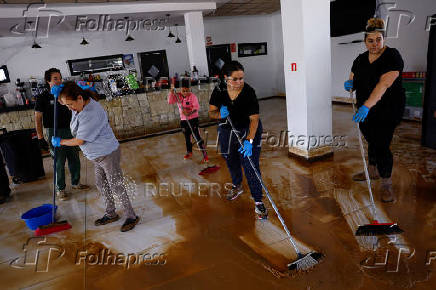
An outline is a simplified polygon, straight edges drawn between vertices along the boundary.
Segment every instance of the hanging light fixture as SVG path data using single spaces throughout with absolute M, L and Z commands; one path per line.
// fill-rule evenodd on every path
M 32 46 L 32 48 L 41 48 L 41 46 L 37 43 L 36 43 L 34 39 L 34 42 Z
M 127 26 L 126 32 L 127 37 L 126 37 L 125 41 L 132 41 L 135 39 L 130 35 L 129 31 L 129 27 Z M 129 22 L 127 21 L 129 17 L 124 17 L 126 20 L 127 25 L 128 25 Z
M 176 39 L 175 43 L 181 43 L 181 41 L 179 37 L 178 30 L 178 24 L 175 24 L 176 28 L 177 39 Z
M 89 44 L 89 42 L 85 39 L 83 31 L 83 29 L 81 29 L 82 35 L 82 40 L 80 44 L 81 45 L 83 45 L 84 46 Z
M 82 43 L 81 41 L 80 45 L 84 45 L 84 46 L 89 44 L 89 43 L 83 36 L 82 39 Z
M 169 18 L 170 14 L 166 14 L 167 18 L 168 27 L 169 31 L 168 37 L 171 38 L 175 37 L 173 33 L 171 32 L 171 28 Z
M 32 48 L 39 49 L 37 48 L 41 48 L 41 47 L 36 41 L 37 36 L 37 32 L 36 30 L 34 34 L 32 31 L 33 39 L 33 43 Z M 31 27 L 32 22 L 33 21 L 30 21 L 28 22 Z

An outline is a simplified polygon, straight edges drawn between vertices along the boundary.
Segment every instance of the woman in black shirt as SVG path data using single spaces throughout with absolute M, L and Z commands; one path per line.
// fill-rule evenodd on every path
M 262 124 L 259 118 L 259 107 L 256 95 L 254 89 L 244 82 L 244 67 L 236 60 L 224 65 L 223 70 L 224 78 L 226 85 L 216 87 L 212 93 L 210 101 L 209 114 L 212 119 L 220 119 L 220 123 L 218 128 L 219 140 L 221 153 L 225 159 L 231 176 L 233 185 L 226 196 L 228 200 L 233 200 L 243 193 L 242 184 L 242 173 L 241 166 L 243 167 L 252 196 L 255 202 L 255 211 L 259 219 L 267 219 L 267 210 L 262 201 L 262 187 L 253 170 L 247 157 L 251 157 L 257 171 L 260 172 L 259 167 L 259 160 L 261 149 L 260 145 L 262 130 Z M 228 115 L 243 142 L 243 146 L 240 146 L 237 137 L 232 134 L 231 126 L 225 121 Z
M 381 200 L 385 202 L 392 202 L 396 199 L 392 189 L 391 175 L 393 164 L 393 157 L 389 147 L 393 136 L 394 130 L 401 120 L 404 112 L 405 104 L 405 94 L 402 85 L 402 79 L 401 75 L 404 65 L 401 55 L 396 49 L 385 46 L 384 41 L 384 20 L 373 18 L 368 21 L 365 36 L 365 44 L 368 50 L 360 55 L 354 60 L 349 80 L 345 82 L 345 90 L 355 89 L 358 109 L 353 117 L 353 121 L 360 122 L 360 129 L 368 143 L 369 174 L 371 179 L 382 178 L 382 187 Z M 365 179 L 364 173 L 360 173 L 353 176 L 353 180 L 357 181 Z

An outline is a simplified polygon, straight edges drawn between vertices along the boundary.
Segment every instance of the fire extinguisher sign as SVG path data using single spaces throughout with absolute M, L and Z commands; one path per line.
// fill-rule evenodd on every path
M 297 65 L 294 61 L 293 63 L 291 63 L 290 67 L 290 71 L 294 72 L 297 71 Z

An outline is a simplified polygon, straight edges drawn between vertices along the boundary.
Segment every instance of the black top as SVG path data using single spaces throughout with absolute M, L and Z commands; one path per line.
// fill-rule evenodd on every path
M 399 71 L 400 74 L 389 89 L 388 88 L 383 96 L 371 110 L 375 112 L 378 111 L 383 113 L 381 114 L 402 114 L 405 104 L 405 92 L 402 86 L 402 73 L 404 66 L 403 60 L 398 50 L 394 48 L 386 47 L 386 48 L 382 55 L 372 63 L 369 62 L 369 52 L 367 51 L 359 55 L 353 62 L 352 71 L 354 74 L 353 83 L 353 87 L 356 91 L 357 106 L 360 107 L 367 100 L 379 81 L 382 75 L 390 71 Z
M 36 97 L 35 110 L 36 111 L 43 113 L 43 124 L 44 128 L 54 128 L 54 96 L 47 91 L 43 91 L 45 92 Z M 57 128 L 70 128 L 71 112 L 65 105 L 61 105 L 58 101 L 57 105 L 58 121 Z
M 227 106 L 229 112 L 229 116 L 233 124 L 237 129 L 241 129 L 248 128 L 250 123 L 249 116 L 259 114 L 259 106 L 257 98 L 255 91 L 252 87 L 245 83 L 242 90 L 236 99 L 232 101 L 230 98 L 226 88 L 222 88 L 216 87 L 213 91 L 209 103 L 211 105 L 213 105 L 219 108 L 224 105 Z M 227 119 L 221 119 L 219 123 L 225 123 Z M 222 125 L 229 128 L 229 125 Z

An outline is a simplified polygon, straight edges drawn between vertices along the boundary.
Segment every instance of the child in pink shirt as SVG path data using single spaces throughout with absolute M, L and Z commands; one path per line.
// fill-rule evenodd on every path
M 198 100 L 195 94 L 190 91 L 190 80 L 183 80 L 182 82 L 181 93 L 175 93 L 173 85 L 168 96 L 168 103 L 171 104 L 177 103 L 179 110 L 181 121 L 181 125 L 182 131 L 185 137 L 187 152 L 183 159 L 188 159 L 192 157 L 192 150 L 191 135 L 194 134 L 194 139 L 196 139 L 201 150 L 203 154 L 203 162 L 208 162 L 208 157 L 206 151 L 204 147 L 204 143 L 199 133 L 199 124 L 198 115 L 199 105 Z

